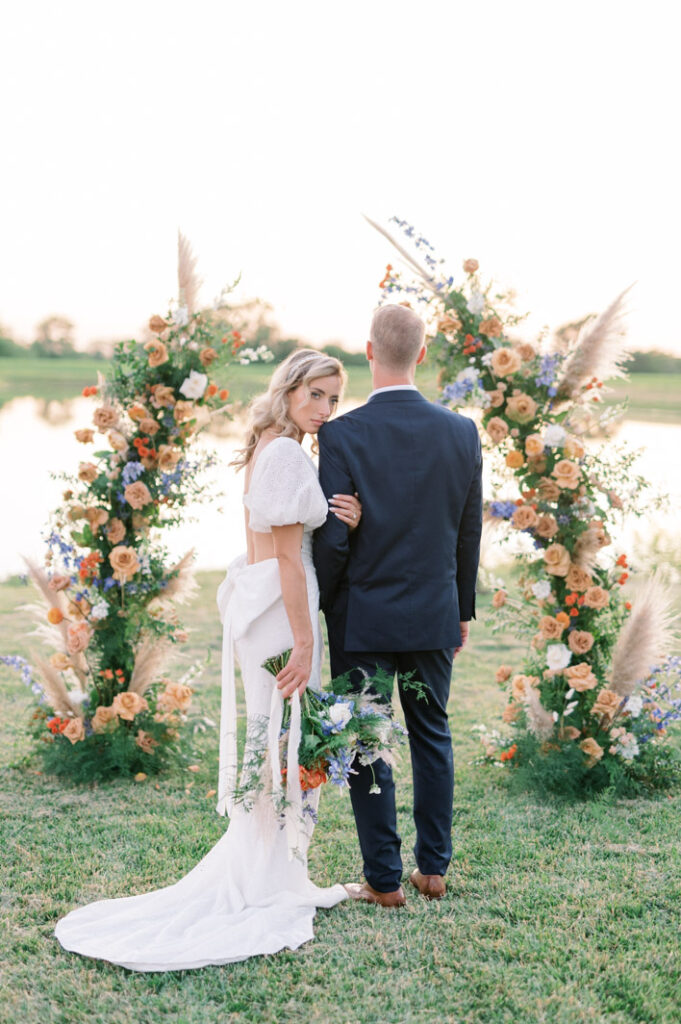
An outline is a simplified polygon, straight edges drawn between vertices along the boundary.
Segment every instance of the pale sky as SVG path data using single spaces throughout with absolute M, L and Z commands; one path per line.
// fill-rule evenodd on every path
M 107 5 L 89 0 L 25 0 L 5 6 L 1 16 L 0 321 L 23 340 L 46 314 L 62 313 L 76 322 L 78 341 L 136 335 L 151 313 L 163 313 L 175 291 L 176 232 L 179 226 L 194 243 L 207 302 L 241 270 L 241 294 L 269 300 L 284 331 L 316 344 L 338 339 L 352 348 L 362 345 L 386 261 L 396 262 L 389 245 L 360 218 L 363 211 L 385 224 L 393 213 L 407 219 L 435 244 L 456 274 L 464 257 L 476 256 L 485 274 L 518 291 L 518 308 L 534 313 L 528 332 L 601 309 L 634 280 L 629 321 L 632 344 L 681 352 L 677 307 L 681 223 L 678 176 L 679 65 L 673 4 L 666 0 L 580 0 L 561 4 L 538 0 L 409 0 L 346 0 L 342 3 L 247 0 L 121 0 Z

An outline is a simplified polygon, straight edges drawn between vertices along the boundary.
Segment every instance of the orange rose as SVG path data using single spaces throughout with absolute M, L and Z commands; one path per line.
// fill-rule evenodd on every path
M 580 747 L 588 757 L 592 764 L 599 760 L 603 756 L 604 750 L 593 738 L 589 737 L 580 743 Z
M 570 619 L 568 615 L 564 611 L 560 611 L 555 616 L 558 622 L 562 623 L 565 626 L 569 625 Z
M 502 589 L 496 591 L 494 595 L 492 600 L 492 604 L 495 609 L 501 608 L 505 604 L 507 596 L 506 592 Z
M 94 733 L 101 733 L 107 731 L 111 731 L 117 727 L 119 723 L 118 717 L 112 706 L 104 706 L 102 705 L 97 707 L 96 711 L 91 723 Z
M 563 726 L 559 731 L 559 738 L 562 740 L 572 741 L 578 738 L 581 734 L 579 729 L 574 726 Z
M 582 458 L 585 454 L 585 448 L 581 441 L 572 435 L 569 435 L 565 440 L 563 447 L 565 454 L 570 458 Z
M 199 354 L 200 361 L 204 367 L 209 367 L 219 355 L 213 347 L 205 347 Z
M 71 667 L 71 662 L 66 654 L 60 651 L 61 652 L 56 652 L 50 656 L 50 662 L 53 667 L 59 671 L 64 671 Z
M 536 535 L 544 539 L 550 539 L 555 535 L 558 530 L 558 525 L 554 516 L 550 514 L 543 514 L 538 520 L 535 529 Z
M 502 325 L 499 319 L 495 316 L 492 316 L 480 322 L 479 329 L 480 333 L 484 334 L 489 338 L 494 338 L 500 336 L 502 332 Z
M 152 386 L 151 390 L 152 394 L 151 403 L 157 409 L 164 407 L 172 408 L 176 402 L 173 389 L 167 385 L 157 384 Z
M 62 611 L 57 607 L 51 607 L 47 613 L 47 619 L 49 623 L 53 625 L 57 625 L 62 622 L 64 617 Z
M 98 475 L 98 470 L 96 466 L 89 462 L 84 462 L 79 464 L 78 477 L 82 482 L 90 483 L 94 481 Z
M 160 470 L 165 473 L 169 473 L 173 471 L 182 457 L 182 451 L 170 445 L 159 445 L 158 454 L 158 465 Z
M 479 263 L 475 258 L 470 258 L 463 261 L 463 269 L 465 273 L 470 274 L 474 274 L 479 268 Z
M 140 403 L 134 403 L 128 410 L 128 416 L 134 421 L 139 421 L 147 417 L 150 415 L 147 409 Z
M 537 514 L 531 505 L 524 505 L 516 508 L 511 521 L 514 528 L 521 530 L 530 529 L 536 526 L 538 519 Z
M 600 586 L 591 586 L 586 591 L 584 595 L 584 606 L 594 609 L 600 610 L 608 606 L 609 602 L 609 592 Z
M 84 651 L 88 645 L 93 632 L 86 622 L 81 622 L 69 624 L 67 628 L 67 652 L 72 655 Z
M 153 754 L 153 749 L 158 743 L 150 733 L 145 732 L 142 730 L 138 730 L 135 740 L 136 745 L 145 753 L 149 754 Z
M 508 703 L 502 712 L 502 720 L 507 723 L 513 723 L 517 718 L 521 709 L 517 703 Z
M 447 313 L 438 321 L 437 328 L 438 332 L 446 334 L 454 333 L 460 330 L 462 325 L 460 320 L 456 314 Z
M 566 584 L 571 591 L 584 592 L 592 585 L 592 578 L 590 574 L 573 563 L 570 566 L 566 579 Z
M 81 741 L 85 738 L 84 723 L 82 718 L 78 717 L 69 720 L 68 725 L 62 730 L 62 734 L 74 745 L 76 742 Z
M 144 435 L 154 436 L 160 428 L 159 422 L 150 417 L 142 419 L 139 423 L 139 429 Z
M 192 418 L 195 414 L 195 408 L 194 403 L 190 401 L 178 400 L 175 404 L 173 411 L 173 415 L 176 423 L 182 423 Z
M 491 368 L 494 374 L 498 377 L 513 375 L 521 368 L 521 360 L 519 355 L 516 350 L 509 347 L 502 347 L 495 350 L 492 355 L 491 364 Z
M 543 455 L 540 456 L 528 458 L 528 469 L 531 473 L 539 475 L 542 474 L 546 471 L 547 463 L 547 458 Z
M 169 357 L 167 349 L 164 343 L 157 339 L 147 342 L 144 346 L 144 350 L 149 353 L 148 361 L 148 365 L 153 368 L 161 365 L 168 361 Z
M 99 431 L 103 433 L 117 425 L 119 417 L 117 411 L 113 408 L 109 406 L 103 406 L 96 409 L 93 414 L 93 422 Z
M 564 629 L 564 625 L 551 616 L 543 616 L 540 620 L 538 624 L 543 639 L 547 640 L 560 638 Z
M 593 689 L 598 685 L 598 681 L 587 662 L 583 662 L 569 667 L 565 670 L 565 675 L 569 682 L 569 686 L 578 692 L 582 692 Z
M 529 395 L 522 393 L 508 399 L 505 410 L 507 417 L 515 422 L 523 424 L 529 423 L 536 416 L 538 405 Z
M 91 443 L 94 439 L 94 431 L 90 428 L 85 428 L 74 431 L 74 434 L 77 440 L 82 443 Z
M 175 682 L 165 680 L 166 685 L 164 690 L 159 696 L 157 703 L 157 707 L 164 711 L 186 711 L 191 703 L 192 691 L 191 687 Z
M 111 706 L 112 710 L 122 719 L 130 721 L 140 712 L 148 710 L 148 704 L 146 700 L 135 692 L 129 691 L 125 691 L 115 696 Z
M 500 685 L 506 682 L 510 677 L 512 671 L 511 667 L 505 665 L 501 665 L 497 670 L 495 674 L 495 681 Z
M 128 443 L 123 434 L 116 430 L 111 430 L 108 435 L 109 443 L 114 450 L 118 452 L 127 452 L 128 448 Z
M 566 577 L 570 564 L 570 555 L 567 549 L 562 545 L 558 543 L 553 543 L 544 551 L 544 560 L 547 572 L 555 576 Z
M 119 581 L 124 582 L 139 571 L 140 566 L 134 548 L 118 545 L 111 550 L 108 557 L 113 570 L 113 577 Z
M 519 674 L 514 677 L 511 684 L 511 690 L 513 699 L 520 701 L 524 701 L 527 697 L 530 689 L 538 684 L 538 680 L 536 677 Z
M 499 417 L 495 416 L 490 419 L 486 426 L 487 433 L 495 444 L 503 440 L 508 434 L 509 429 L 507 424 Z
M 126 532 L 124 523 L 118 518 L 113 518 L 109 523 L 107 530 L 107 538 L 111 544 L 116 545 L 122 541 Z
M 135 509 L 141 509 L 153 501 L 151 494 L 146 485 L 142 481 L 138 480 L 126 486 L 124 490 L 124 495 L 127 502 Z
M 539 434 L 530 434 L 525 440 L 525 452 L 530 457 L 537 457 L 544 454 L 544 442 Z
M 591 714 L 596 715 L 602 715 L 608 718 L 613 718 L 621 705 L 623 699 L 620 695 L 613 692 L 606 688 L 599 691 L 596 701 L 591 710 Z
M 568 641 L 568 645 L 570 649 L 574 654 L 581 655 L 585 654 L 592 648 L 594 641 L 593 635 L 587 631 L 574 630 L 569 634 Z
M 542 477 L 538 485 L 539 493 L 541 498 L 546 501 L 557 501 L 560 496 L 560 488 L 556 482 L 547 477 Z
M 497 389 L 487 392 L 491 408 L 497 408 L 501 407 L 504 403 L 504 396 L 502 391 Z
M 557 483 L 560 488 L 574 490 L 580 484 L 581 472 L 580 467 L 575 463 L 567 459 L 561 459 L 555 465 L 552 474 L 555 478 Z
M 517 343 L 516 348 L 523 362 L 529 362 L 535 357 L 536 353 L 534 346 L 527 342 Z
M 149 319 L 149 329 L 153 332 L 159 334 L 163 333 L 170 325 L 161 317 L 156 314 Z
M 523 454 L 516 449 L 514 449 L 507 453 L 505 459 L 505 463 L 507 467 L 514 469 L 520 468 L 524 464 L 525 460 Z
M 90 524 L 93 531 L 95 531 L 102 525 L 108 521 L 109 515 L 108 510 L 96 507 L 86 509 L 86 517 Z

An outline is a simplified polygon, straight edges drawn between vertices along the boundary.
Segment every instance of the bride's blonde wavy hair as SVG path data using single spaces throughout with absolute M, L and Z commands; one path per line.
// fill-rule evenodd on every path
M 298 437 L 299 429 L 289 416 L 288 394 L 302 384 L 308 388 L 312 380 L 337 375 L 341 378 L 341 392 L 346 383 L 347 376 L 341 362 L 335 358 L 313 349 L 300 349 L 291 353 L 273 372 L 266 392 L 254 398 L 250 404 L 245 447 L 238 451 L 230 464 L 240 469 L 247 466 L 260 439 L 265 430 L 272 429 L 277 435 L 287 437 Z

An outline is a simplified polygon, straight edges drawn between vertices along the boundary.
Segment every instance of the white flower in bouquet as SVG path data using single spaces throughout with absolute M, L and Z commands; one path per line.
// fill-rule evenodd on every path
M 195 370 L 191 370 L 189 376 L 184 381 L 179 389 L 181 394 L 188 399 L 197 399 L 202 397 L 205 391 L 208 381 L 208 376 Z
M 567 434 L 564 428 L 558 424 L 550 424 L 546 429 L 544 435 L 544 444 L 550 447 L 563 447 Z
M 88 695 L 83 691 L 79 689 L 74 690 L 69 692 L 69 699 L 72 704 L 77 704 L 79 705 L 85 703 L 88 699 Z
M 551 584 L 546 580 L 540 580 L 532 585 L 531 590 L 537 600 L 544 600 L 551 596 Z
M 572 653 L 566 645 L 562 644 L 551 644 L 547 647 L 546 654 L 546 661 L 548 668 L 552 671 L 559 671 L 567 667 L 571 661 Z
M 346 726 L 351 719 L 353 707 L 349 704 L 339 702 L 330 706 L 328 710 L 328 716 L 330 721 L 334 727 L 334 731 L 339 732 Z
M 109 611 L 109 604 L 104 600 L 99 600 L 92 608 L 90 615 L 91 619 L 100 620 L 107 617 Z
M 624 733 L 619 739 L 615 749 L 616 753 L 626 760 L 632 760 L 639 755 L 640 749 L 635 736 L 631 733 Z
M 478 315 L 482 313 L 485 306 L 485 297 L 477 290 L 472 292 L 471 296 L 467 303 L 467 310 L 473 315 Z
M 632 718 L 638 718 L 643 708 L 643 701 L 641 697 L 637 695 L 632 695 L 628 697 L 625 710 L 629 712 Z
M 470 381 L 477 386 L 479 379 L 479 375 L 477 369 L 474 367 L 467 367 L 461 371 L 457 376 L 457 381 Z
M 186 326 L 189 322 L 189 314 L 186 306 L 179 306 L 173 315 L 172 319 L 176 327 L 181 327 Z

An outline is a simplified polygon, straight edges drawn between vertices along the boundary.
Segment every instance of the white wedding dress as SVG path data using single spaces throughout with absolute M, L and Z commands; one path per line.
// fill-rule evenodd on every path
M 218 813 L 230 812 L 229 829 L 206 856 L 179 882 L 149 893 L 97 902 L 73 911 L 57 923 L 55 934 L 64 949 L 138 971 L 167 971 L 223 964 L 288 948 L 295 949 L 312 938 L 315 907 L 331 907 L 348 896 L 342 884 L 320 889 L 308 879 L 306 857 L 319 790 L 301 796 L 297 770 L 300 706 L 297 697 L 293 700 L 284 813 L 276 815 L 270 792 L 260 791 L 250 811 L 234 796 L 237 788 L 234 654 L 239 663 L 246 697 L 247 723 L 245 766 L 267 736 L 267 755 L 263 769 L 269 789 L 280 787 L 279 734 L 283 702 L 273 676 L 261 667 L 264 660 L 292 646 L 292 636 L 282 599 L 277 560 L 273 558 L 249 565 L 244 554 L 231 564 L 216 596 L 223 625 L 222 687 Z M 312 560 L 312 530 L 323 523 L 329 510 L 312 462 L 294 439 L 279 438 L 269 443 L 258 456 L 244 503 L 249 510 L 251 530 L 271 533 L 271 526 L 304 523 L 302 550 L 315 643 L 311 687 L 320 687 L 322 643 L 318 611 L 318 588 Z

